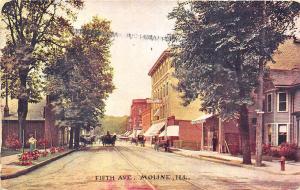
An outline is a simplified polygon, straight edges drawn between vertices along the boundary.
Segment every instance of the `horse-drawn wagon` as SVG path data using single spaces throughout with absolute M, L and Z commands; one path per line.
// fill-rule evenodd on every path
M 101 138 L 102 144 L 103 146 L 110 145 L 115 146 L 116 136 L 117 135 L 110 136 L 112 135 L 106 134 L 108 135 L 103 135 Z

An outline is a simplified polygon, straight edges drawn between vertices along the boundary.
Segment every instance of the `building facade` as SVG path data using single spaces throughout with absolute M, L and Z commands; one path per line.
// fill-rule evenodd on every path
M 169 139 L 176 140 L 189 141 L 195 144 L 198 139 L 191 139 L 184 138 L 188 136 L 192 136 L 195 134 L 200 135 L 200 128 L 194 128 L 190 123 L 191 120 L 202 113 L 199 111 L 200 101 L 195 101 L 187 106 L 183 106 L 183 102 L 181 98 L 181 94 L 175 89 L 178 82 L 178 80 L 173 76 L 174 70 L 171 63 L 171 55 L 169 50 L 165 50 L 160 56 L 148 73 L 151 78 L 151 113 L 151 126 L 149 130 L 145 133 L 146 136 L 151 137 L 159 137 L 163 139 Z M 171 125 L 172 121 L 177 124 Z
M 49 97 L 45 98 L 38 103 L 29 103 L 28 108 L 28 112 L 25 124 L 25 129 L 24 138 L 26 142 L 29 138 L 31 134 L 38 140 L 46 139 L 48 143 L 48 146 L 60 146 L 68 144 L 68 131 L 67 127 L 58 128 L 55 124 L 55 118 L 49 101 Z M 19 137 L 19 127 L 17 111 L 18 102 L 16 98 L 12 100 L 8 100 L 9 113 L 10 114 L 6 116 L 2 115 L 2 146 L 5 147 L 8 145 L 6 143 L 8 138 L 13 137 Z M 3 107 L 0 108 L 3 109 Z
M 142 130 L 143 126 L 142 125 L 142 113 L 146 110 L 148 105 L 147 100 L 148 99 L 133 99 L 132 102 L 130 114 L 129 125 L 129 130 L 127 131 L 133 131 L 140 130 L 138 131 Z
M 183 106 L 183 101 L 180 96 L 182 95 L 174 88 L 177 86 L 178 80 L 173 76 L 174 70 L 171 64 L 171 55 L 169 50 L 165 50 L 160 56 L 153 66 L 150 70 L 148 74 L 151 78 L 151 86 L 152 88 L 151 93 L 151 97 L 153 100 L 157 100 L 157 103 L 152 103 L 151 111 L 152 117 L 152 123 L 157 123 L 162 121 L 166 121 L 168 117 L 173 116 L 180 120 L 191 120 L 203 113 L 199 111 L 200 101 L 196 100 L 187 106 Z
M 142 128 L 143 132 L 147 131 L 150 128 L 151 124 L 151 104 L 148 103 L 146 106 L 146 107 L 142 113 L 141 118 L 142 116 Z

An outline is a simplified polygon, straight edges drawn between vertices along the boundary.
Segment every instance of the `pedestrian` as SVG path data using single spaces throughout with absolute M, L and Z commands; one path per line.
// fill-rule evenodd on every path
M 30 152 L 33 152 L 36 148 L 36 144 L 37 140 L 33 137 L 33 134 L 30 134 L 30 137 L 28 141 L 30 146 Z
M 158 139 L 156 143 L 156 151 L 159 151 L 160 141 L 160 139 Z
M 213 150 L 214 151 L 216 151 L 218 140 L 216 135 L 214 135 L 212 140 Z
M 146 140 L 145 136 L 142 136 L 142 146 L 145 147 L 145 144 Z
M 169 139 L 167 139 L 165 145 L 165 152 L 168 152 L 169 150 Z

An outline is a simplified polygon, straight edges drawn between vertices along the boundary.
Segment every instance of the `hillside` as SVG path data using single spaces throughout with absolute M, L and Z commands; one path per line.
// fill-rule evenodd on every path
M 104 134 L 108 131 L 112 134 L 114 133 L 121 134 L 126 132 L 126 125 L 128 120 L 128 116 L 105 116 L 102 120 L 102 133 Z

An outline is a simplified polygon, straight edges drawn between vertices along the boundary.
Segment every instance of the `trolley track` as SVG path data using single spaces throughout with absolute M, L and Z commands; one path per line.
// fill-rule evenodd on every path
M 124 149 L 131 153 L 132 154 L 141 158 L 141 157 L 151 163 L 156 168 L 160 170 L 162 169 L 161 164 L 161 163 L 151 160 L 143 155 L 137 153 L 133 151 L 130 148 L 124 147 L 121 148 Z M 115 147 L 116 150 L 122 157 L 124 159 L 128 162 L 130 166 L 134 168 L 138 173 L 141 177 L 143 174 L 140 169 L 135 166 L 125 155 L 124 153 L 123 153 Z M 206 188 L 201 187 L 198 185 L 194 183 L 189 180 L 182 179 L 181 181 L 186 183 L 190 185 L 199 190 L 203 190 Z M 151 188 L 156 189 L 153 183 L 150 182 L 150 180 L 146 180 L 147 182 L 145 183 L 150 184 L 151 184 Z M 168 173 L 176 175 L 175 174 L 174 172 L 169 172 Z M 144 178 L 143 179 L 144 181 Z
M 133 169 L 135 169 L 139 176 L 142 177 L 142 173 L 129 159 L 120 151 L 119 151 L 117 147 L 114 147 L 114 148 L 116 151 Z M 153 190 L 157 190 L 153 184 L 148 180 L 143 178 L 143 181 Z
M 150 163 L 154 167 L 161 170 L 164 166 L 162 163 L 155 161 L 154 160 L 150 158 L 145 156 L 147 154 L 141 154 L 135 151 L 134 151 L 127 147 L 122 147 L 122 149 L 127 150 L 131 155 L 135 155 L 135 156 L 143 159 Z M 236 185 L 241 187 L 241 188 L 250 190 L 251 189 L 256 189 L 256 187 L 252 186 L 248 184 L 247 183 L 247 188 L 245 188 L 245 184 L 246 185 L 244 182 L 232 181 L 232 183 Z M 198 189 L 202 190 L 203 189 L 207 189 L 202 187 L 204 186 L 199 186 L 199 185 L 195 183 L 190 180 L 181 180 L 184 181 L 186 183 L 187 183 Z M 174 172 L 170 172 L 168 173 L 175 174 Z M 210 180 L 215 180 L 215 178 L 211 178 L 212 179 Z M 217 181 L 220 181 L 220 178 L 218 178 Z M 207 176 L 206 177 L 206 178 L 210 178 L 211 177 Z M 228 179 L 224 178 L 225 181 Z M 143 147 L 138 147 L 141 148 Z

